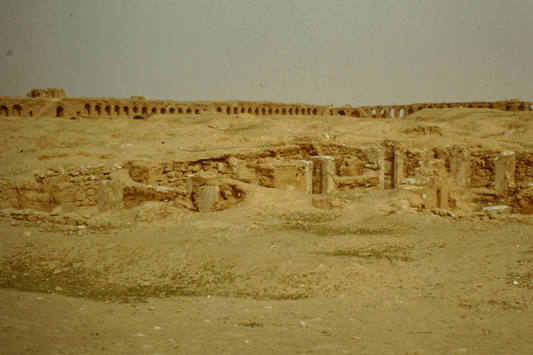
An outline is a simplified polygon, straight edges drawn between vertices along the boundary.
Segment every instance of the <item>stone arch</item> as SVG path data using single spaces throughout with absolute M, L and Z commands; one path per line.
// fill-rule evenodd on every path
M 234 107 L 233 112 L 234 114 L 238 114 L 239 113 L 239 109 L 236 107 Z
M 275 115 L 279 115 L 280 113 L 280 112 L 279 108 L 276 108 L 274 112 Z
M 312 111 L 312 115 L 317 115 L 318 113 L 318 111 L 315 107 Z
M 269 108 L 268 110 L 268 114 L 271 115 L 272 115 L 273 111 L 272 108 Z
M 9 117 L 9 112 L 7 106 L 3 105 L 0 108 L 0 115 L 2 116 Z
M 33 110 L 30 110 L 29 113 L 30 117 L 33 117 Z
M 525 106 L 523 103 L 518 106 L 518 111 L 525 111 Z
M 222 113 L 222 108 L 221 107 L 217 107 L 217 111 L 218 113 Z
M 287 113 L 287 112 L 286 108 L 283 108 L 281 112 L 282 115 L 286 115 Z
M 123 109 L 123 111 L 124 115 L 129 116 L 130 110 L 128 106 L 124 106 Z
M 62 106 L 58 106 L 56 109 L 56 117 L 64 117 L 64 111 L 65 111 L 63 107 Z
M 246 108 L 244 107 L 242 107 L 240 111 L 242 112 L 240 113 L 246 113 Z
M 347 113 L 343 110 L 339 110 L 337 113 L 338 116 L 345 116 L 346 114 Z
M 105 111 L 106 115 L 110 116 L 111 114 L 111 107 L 110 105 L 106 105 L 105 107 Z
M 137 106 L 134 106 L 133 109 L 133 113 L 136 114 L 140 111 L 139 110 Z
M 161 108 L 160 113 L 162 114 L 166 114 L 166 108 Z
M 152 115 L 153 114 L 157 114 L 158 112 L 157 107 L 153 107 L 151 110 Z
M 262 113 L 262 115 L 266 115 L 267 114 L 266 110 L 267 109 L 263 107 L 261 111 Z
M 413 107 L 409 107 L 407 113 L 407 115 L 410 115 L 414 113 L 414 111 Z
M 399 111 L 398 118 L 403 118 L 405 114 L 405 112 L 403 108 L 402 107 Z
M 361 116 L 360 112 L 359 110 L 356 110 L 352 111 L 350 115 L 351 117 L 360 118 Z
M 377 116 L 377 111 L 375 108 L 371 110 L 371 114 L 372 118 L 376 118 Z
M 121 110 L 120 106 L 116 105 L 118 106 L 114 106 L 116 107 L 114 108 L 116 116 L 120 116 Z
M 170 114 L 175 114 L 176 111 L 174 107 L 171 107 L 169 111 Z
M 192 110 L 189 106 L 186 110 L 187 115 L 188 114 L 191 114 L 192 112 Z
M 183 114 L 183 112 L 184 112 L 182 107 L 179 107 L 178 110 L 178 114 Z
M 252 114 L 253 114 L 253 110 L 251 107 L 247 109 L 247 113 Z
M 395 118 L 396 114 L 394 107 L 393 109 L 392 107 L 389 111 L 389 117 L 391 118 Z
M 294 113 L 295 115 L 299 115 L 300 113 L 300 112 L 299 108 L 295 108 Z
M 22 115 L 22 109 L 20 105 L 14 105 L 13 108 L 13 115 L 16 116 L 21 117 Z
M 195 110 L 195 114 L 200 114 L 200 110 L 198 108 L 196 109 Z
M 231 109 L 232 108 L 228 107 L 226 109 L 226 114 L 231 114 Z
M 533 104 L 529 106 L 530 111 L 533 111 Z
M 97 114 L 97 115 L 101 115 L 101 106 L 97 104 L 96 106 L 95 104 L 95 110 Z
M 91 105 L 89 104 L 85 104 L 84 109 L 84 114 L 90 116 L 91 114 Z
M 259 108 L 255 108 L 254 113 L 255 115 L 259 115 L 259 112 L 260 114 Z
M 148 108 L 146 107 L 142 107 L 141 113 L 143 116 L 148 114 Z

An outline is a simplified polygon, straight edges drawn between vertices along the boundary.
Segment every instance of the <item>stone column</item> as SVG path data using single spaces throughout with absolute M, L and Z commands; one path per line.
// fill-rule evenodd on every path
M 313 183 L 312 192 L 315 194 L 325 194 L 330 193 L 335 191 L 335 184 L 334 180 L 335 172 L 335 167 L 334 158 L 326 156 L 313 156 L 309 158 L 313 164 Z
M 468 147 L 459 145 L 454 145 L 452 149 L 450 161 L 450 168 L 452 177 L 456 182 L 459 187 L 469 188 L 471 183 L 471 169 L 470 152 Z
M 505 151 L 495 160 L 495 179 L 494 183 L 495 191 L 496 196 L 500 198 L 508 198 L 508 190 L 509 186 L 514 186 L 515 180 L 514 181 L 515 169 L 516 161 L 515 152 L 509 151 Z
M 117 180 L 103 180 L 98 182 L 98 206 L 100 212 L 117 211 L 121 210 L 124 205 L 123 192 L 122 185 L 121 181 Z
M 218 201 L 220 193 L 220 188 L 217 186 L 202 186 L 198 188 L 198 198 L 197 203 L 199 212 L 212 212 L 216 211 L 216 205 Z
M 379 189 L 384 191 L 385 187 L 385 172 L 386 168 L 385 163 L 385 150 L 383 149 L 378 149 L 378 160 L 377 162 L 379 166 L 379 179 L 378 177 L 379 183 Z
M 399 147 L 395 147 L 394 152 L 393 162 L 392 181 L 392 188 L 396 188 L 401 186 L 401 180 L 404 179 L 404 162 L 405 152 L 403 148 Z

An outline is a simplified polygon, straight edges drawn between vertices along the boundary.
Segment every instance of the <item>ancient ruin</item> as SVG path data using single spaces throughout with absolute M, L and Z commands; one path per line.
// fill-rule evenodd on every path
M 407 207 L 422 211 L 437 211 L 451 215 L 458 206 L 469 206 L 470 211 L 504 211 L 508 213 L 533 214 L 533 151 L 498 151 L 479 149 L 455 144 L 446 149 L 409 147 L 396 140 L 386 139 L 380 145 L 352 146 L 333 143 L 292 143 L 266 149 L 234 153 L 219 153 L 208 158 L 186 161 L 170 157 L 156 161 L 138 159 L 107 165 L 53 169 L 36 173 L 23 179 L 0 178 L 0 207 L 19 220 L 40 221 L 77 225 L 85 224 L 87 219 L 76 213 L 78 208 L 98 206 L 100 212 L 117 211 L 136 207 L 147 201 L 165 201 L 174 206 L 200 212 L 213 212 L 234 207 L 246 198 L 248 186 L 253 185 L 310 194 L 332 195 L 337 191 L 353 189 L 403 189 L 416 196 Z M 494 102 L 444 103 L 365 107 L 332 107 L 254 102 L 183 102 L 146 100 L 142 97 L 123 99 L 68 98 L 62 89 L 31 90 L 27 98 L 0 97 L 0 117 L 50 117 L 81 119 L 124 117 L 146 119 L 153 115 L 199 115 L 203 114 L 230 115 L 246 114 L 259 115 L 349 116 L 359 118 L 399 118 L 427 108 L 486 108 L 511 111 L 533 111 L 533 103 L 515 100 Z M 436 134 L 425 127 L 422 134 Z

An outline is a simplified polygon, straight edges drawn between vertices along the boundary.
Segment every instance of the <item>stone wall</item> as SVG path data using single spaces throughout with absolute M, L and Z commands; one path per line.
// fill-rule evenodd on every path
M 0 97 L 0 116 L 9 117 L 60 117 L 76 119 L 80 118 L 117 117 L 127 117 L 139 119 L 145 119 L 152 115 L 193 115 L 207 113 L 216 113 L 225 115 L 250 114 L 256 115 L 323 116 L 334 115 L 367 118 L 400 118 L 424 109 L 439 108 L 486 108 L 510 111 L 533 111 L 533 102 L 527 102 L 516 100 L 489 102 L 433 103 L 424 103 L 405 105 L 350 107 L 352 106 L 337 107 L 300 104 L 291 104 L 267 102 L 233 101 L 217 101 L 185 102 L 165 100 L 147 100 L 141 96 L 133 96 L 129 99 L 109 98 L 67 98 L 63 89 L 34 89 L 25 97 Z

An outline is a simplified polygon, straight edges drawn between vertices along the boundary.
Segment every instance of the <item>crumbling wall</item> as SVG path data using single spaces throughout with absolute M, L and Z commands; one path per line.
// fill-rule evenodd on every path
M 83 118 L 114 117 L 127 117 L 139 119 L 145 119 L 152 115 L 194 115 L 208 113 L 216 113 L 224 115 L 251 114 L 255 115 L 324 116 L 349 116 L 357 118 L 399 118 L 407 116 L 421 110 L 431 108 L 451 108 L 455 107 L 476 108 L 486 108 L 510 111 L 533 111 L 533 103 L 516 100 L 489 102 L 433 103 L 422 103 L 406 105 L 352 107 L 348 105 L 343 107 L 321 106 L 316 105 L 242 101 L 213 101 L 185 102 L 165 100 L 147 100 L 142 96 L 133 96 L 129 99 L 107 98 L 67 98 L 63 89 L 35 89 L 27 94 L 27 98 L 5 97 L 0 97 L 0 116 L 41 117 L 61 117 L 74 119 Z
M 471 156 L 471 181 L 470 188 L 493 188 L 494 180 L 495 163 L 495 159 L 499 156 L 500 153 L 495 151 L 489 150 L 476 150 L 470 152 Z

